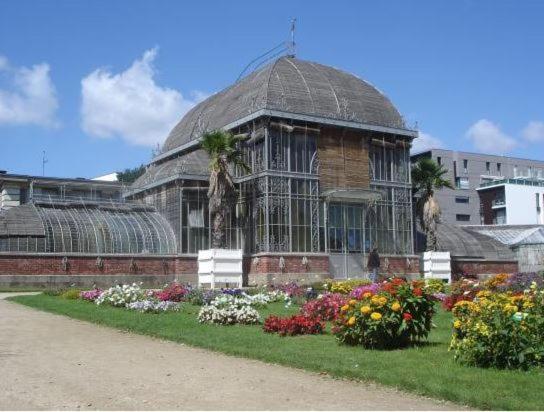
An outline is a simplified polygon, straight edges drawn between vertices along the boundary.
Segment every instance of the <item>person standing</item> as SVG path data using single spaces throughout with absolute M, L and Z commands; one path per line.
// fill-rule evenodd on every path
M 368 257 L 367 266 L 371 273 L 370 274 L 370 279 L 374 284 L 377 280 L 378 272 L 380 265 L 380 257 L 379 255 L 376 247 L 374 247 L 370 253 Z

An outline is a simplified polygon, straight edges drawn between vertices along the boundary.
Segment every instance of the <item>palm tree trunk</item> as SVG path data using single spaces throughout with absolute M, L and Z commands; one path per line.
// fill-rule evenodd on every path
M 225 247 L 225 240 L 226 218 L 226 208 L 222 208 L 218 210 L 213 214 L 212 242 L 212 248 L 218 249 Z

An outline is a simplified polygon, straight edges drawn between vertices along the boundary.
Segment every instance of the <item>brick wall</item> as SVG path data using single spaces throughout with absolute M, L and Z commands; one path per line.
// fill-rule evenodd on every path
M 197 261 L 195 256 L 137 256 L 125 255 L 103 256 L 97 261 L 97 256 L 81 255 L 68 255 L 54 254 L 8 254 L 0 253 L 0 285 L 8 286 L 29 285 L 66 285 L 91 286 L 95 284 L 103 287 L 118 283 L 142 281 L 148 284 L 160 285 L 175 280 L 186 283 L 197 284 Z M 294 281 L 306 284 L 322 281 L 330 277 L 328 254 L 290 254 L 260 254 L 256 256 L 244 258 L 245 283 L 249 285 L 278 284 Z M 382 256 L 380 273 L 385 274 L 417 274 L 419 270 L 418 256 L 399 257 L 395 256 Z M 284 267 L 280 267 L 280 257 L 283 257 Z M 302 262 L 305 256 L 308 262 Z
M 518 271 L 518 261 L 479 261 L 452 259 L 451 265 L 452 267 L 452 277 L 457 278 L 462 274 L 464 274 L 475 277 L 486 275 L 504 273 L 512 274 Z

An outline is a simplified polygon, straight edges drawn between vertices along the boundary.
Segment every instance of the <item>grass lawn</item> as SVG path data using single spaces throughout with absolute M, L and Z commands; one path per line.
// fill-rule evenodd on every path
M 330 334 L 316 336 L 282 337 L 264 333 L 260 326 L 220 326 L 199 324 L 196 319 L 199 307 L 184 303 L 181 313 L 153 314 L 144 314 L 117 308 L 96 305 L 87 302 L 43 295 L 10 297 L 10 300 L 35 308 L 120 329 L 170 340 L 221 352 L 318 372 L 325 372 L 332 376 L 361 380 L 369 380 L 415 393 L 484 409 L 544 409 L 544 371 L 505 371 L 467 367 L 456 364 L 448 350 L 451 333 L 451 314 L 440 310 L 435 318 L 436 327 L 431 333 L 428 344 L 408 349 L 390 351 L 364 350 L 359 347 L 340 346 Z M 296 312 L 298 308 L 285 309 L 282 304 L 276 303 L 260 311 L 263 318 L 271 313 L 283 315 Z

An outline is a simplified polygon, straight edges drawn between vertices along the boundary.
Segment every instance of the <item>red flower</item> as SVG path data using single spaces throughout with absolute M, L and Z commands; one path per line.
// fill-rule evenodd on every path
M 399 286 L 405 283 L 405 280 L 401 278 L 393 278 L 391 282 L 395 285 L 398 286 Z
M 410 313 L 403 313 L 403 319 L 407 322 L 411 321 L 413 317 L 412 316 Z
M 272 315 L 265 320 L 263 328 L 265 332 L 270 333 L 278 332 L 280 336 L 291 336 L 303 334 L 318 334 L 323 332 L 325 325 L 321 320 L 309 318 L 303 315 L 295 315 L 287 318 L 283 318 Z
M 416 296 L 421 297 L 423 293 L 422 289 L 420 288 L 416 288 L 413 290 L 413 294 Z

